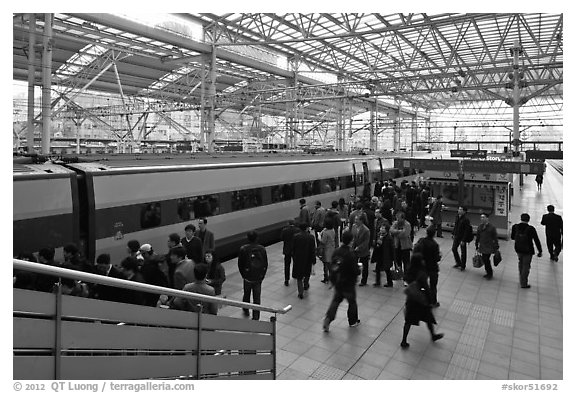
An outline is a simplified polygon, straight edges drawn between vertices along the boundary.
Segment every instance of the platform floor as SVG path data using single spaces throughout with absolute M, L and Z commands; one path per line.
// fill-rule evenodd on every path
M 520 289 L 517 262 L 512 241 L 499 241 L 504 261 L 495 269 L 493 278 L 490 282 L 483 278 L 484 270 L 472 268 L 473 244 L 468 247 L 468 266 L 465 272 L 454 269 L 450 234 L 438 240 L 443 254 L 440 270 L 438 298 L 441 306 L 434 311 L 438 322 L 437 331 L 446 334 L 442 340 L 432 344 L 426 325 L 411 328 L 408 340 L 411 345 L 406 351 L 400 348 L 404 320 L 403 309 L 405 298 L 402 285 L 397 282 L 395 288 L 373 288 L 374 273 L 370 272 L 369 285 L 358 289 L 359 316 L 362 324 L 355 328 L 349 328 L 346 318 L 347 302 L 342 303 L 328 333 L 322 332 L 322 320 L 332 297 L 332 291 L 327 284 L 321 284 L 320 266 L 316 265 L 317 274 L 311 277 L 311 285 L 304 299 L 297 299 L 296 280 L 291 280 L 289 288 L 283 285 L 283 259 L 280 242 L 267 248 L 270 266 L 263 284 L 262 299 L 263 305 L 283 307 L 290 303 L 294 308 L 286 314 L 278 316 L 277 335 L 277 378 L 287 380 L 329 379 L 466 380 L 563 380 L 563 252 L 557 262 L 552 262 L 546 250 L 544 228 L 539 224 L 548 204 L 554 204 L 561 215 L 563 207 L 562 176 L 549 167 L 541 192 L 537 191 L 533 175 L 525 176 L 525 184 L 520 193 L 521 206 L 512 206 L 512 223 L 519 222 L 519 214 L 526 211 L 532 216 L 531 223 L 536 227 L 544 249 L 543 258 L 534 257 L 529 280 L 531 289 Z M 224 264 L 228 278 L 222 290 L 229 298 L 242 300 L 242 285 L 235 259 Z M 225 307 L 219 314 L 241 317 L 240 309 Z M 421 228 L 415 238 L 425 235 Z M 268 318 L 271 314 L 263 313 L 261 319 Z

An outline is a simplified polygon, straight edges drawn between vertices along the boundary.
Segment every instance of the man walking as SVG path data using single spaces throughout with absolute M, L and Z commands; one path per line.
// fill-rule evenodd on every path
M 521 288 L 528 288 L 532 287 L 528 283 L 528 278 L 530 270 L 532 258 L 535 253 L 534 248 L 535 243 L 538 250 L 538 257 L 542 257 L 542 248 L 536 231 L 534 227 L 528 224 L 530 217 L 526 212 L 521 215 L 521 222 L 512 226 L 511 239 L 515 240 L 515 250 L 518 256 L 519 275 Z
M 299 223 L 299 227 L 300 231 L 294 235 L 292 244 L 293 256 L 293 263 L 292 277 L 297 280 L 298 298 L 303 299 L 304 295 L 304 291 L 309 289 L 309 282 L 312 266 L 315 262 L 316 258 L 315 253 L 315 240 L 313 235 L 308 232 L 308 226 L 304 223 Z
M 360 270 L 356 261 L 356 256 L 352 249 L 351 244 L 353 240 L 353 235 L 349 231 L 342 233 L 342 245 L 334 251 L 332 258 L 332 263 L 334 267 L 331 270 L 331 280 L 334 286 L 334 293 L 332 301 L 326 313 L 323 323 L 323 330 L 328 333 L 330 324 L 335 318 L 337 310 L 341 302 L 345 299 L 348 301 L 348 310 L 347 314 L 349 326 L 354 327 L 358 326 L 361 322 L 358 318 L 358 310 L 356 298 L 356 283 Z
M 367 282 L 369 265 L 370 249 L 370 231 L 365 224 L 365 215 L 355 215 L 355 222 L 352 230 L 354 242 L 354 252 L 357 256 L 358 262 L 362 264 L 362 278 L 359 286 L 365 286 Z
M 542 216 L 541 225 L 545 225 L 546 241 L 547 247 L 550 254 L 550 260 L 558 262 L 558 257 L 562 249 L 563 239 L 563 221 L 562 217 L 554 213 L 555 207 L 552 205 L 548 205 L 547 208 L 548 213 Z
M 436 235 L 438 238 L 442 238 L 442 212 L 443 206 L 442 199 L 442 195 L 439 195 L 433 203 L 430 209 L 429 215 L 433 219 L 432 223 L 436 228 Z
M 309 226 L 311 225 L 311 220 L 313 213 L 306 203 L 306 200 L 303 198 L 299 200 L 300 208 L 300 210 L 298 218 L 298 222 L 305 223 Z
M 254 230 L 247 233 L 247 238 L 249 243 L 242 246 L 239 251 L 238 260 L 238 265 L 239 271 L 243 279 L 243 302 L 250 302 L 250 297 L 252 292 L 253 304 L 261 304 L 261 288 L 262 282 L 267 272 L 268 262 L 266 249 L 261 245 L 257 243 L 258 235 Z M 260 314 L 260 310 L 253 310 L 252 320 L 259 320 Z M 243 309 L 244 316 L 249 316 L 249 309 Z
M 488 215 L 485 213 L 481 215 L 481 223 L 477 229 L 477 234 L 475 243 L 476 249 L 482 256 L 482 260 L 485 268 L 486 274 L 483 276 L 488 280 L 492 279 L 493 275 L 493 269 L 490 260 L 490 256 L 496 252 L 499 248 L 496 228 L 489 221 Z
M 284 285 L 289 287 L 290 273 L 290 267 L 292 260 L 293 250 L 293 246 L 292 244 L 294 235 L 299 231 L 295 224 L 294 220 L 289 220 L 288 225 L 282 229 L 281 235 L 281 239 L 283 242 L 284 268 Z
M 462 271 L 464 271 L 466 267 L 467 251 L 467 241 L 472 240 L 471 235 L 472 229 L 468 217 L 466 216 L 468 208 L 459 206 L 454 226 L 452 252 L 454 256 L 455 263 L 454 268 L 458 268 Z M 461 256 L 458 251 L 460 247 Z

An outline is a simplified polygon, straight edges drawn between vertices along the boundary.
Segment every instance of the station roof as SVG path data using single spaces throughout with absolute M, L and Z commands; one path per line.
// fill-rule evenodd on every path
M 397 108 L 398 101 L 408 110 L 435 110 L 458 104 L 508 99 L 511 94 L 509 74 L 512 70 L 511 47 L 521 47 L 520 67 L 523 77 L 522 96 L 528 99 L 539 96 L 552 103 L 563 98 L 563 14 L 520 13 L 370 14 L 346 13 L 302 14 L 178 14 L 172 16 L 182 21 L 191 21 L 203 28 L 205 37 L 196 37 L 180 22 L 164 23 L 152 27 L 115 14 L 54 14 L 52 50 L 52 82 L 69 92 L 79 91 L 89 84 L 91 90 L 127 95 L 135 112 L 152 102 L 185 107 L 198 106 L 209 91 L 201 87 L 202 74 L 209 79 L 208 66 L 214 41 L 217 67 L 215 84 L 218 110 L 233 109 L 240 112 L 257 108 L 264 114 L 285 116 L 290 103 L 297 102 L 298 113 L 305 118 L 335 120 L 342 108 L 352 114 L 366 112 L 376 99 L 382 110 Z M 25 81 L 28 75 L 29 14 L 13 14 L 13 79 Z M 36 14 L 37 45 L 41 43 L 45 14 Z M 41 85 L 40 67 L 36 67 L 35 84 Z M 342 95 L 348 97 L 345 108 L 338 107 Z

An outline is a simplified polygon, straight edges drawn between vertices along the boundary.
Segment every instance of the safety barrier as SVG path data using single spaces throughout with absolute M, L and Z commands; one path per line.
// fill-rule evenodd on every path
M 13 378 L 22 380 L 41 379 L 91 380 L 110 379 L 120 380 L 153 378 L 166 379 L 276 379 L 276 315 L 288 312 L 291 306 L 280 309 L 160 287 L 13 259 L 14 269 L 17 269 L 128 289 L 168 295 L 273 313 L 269 321 L 258 321 L 167 309 L 150 307 L 63 295 L 58 285 L 56 294 L 19 289 L 13 289 Z

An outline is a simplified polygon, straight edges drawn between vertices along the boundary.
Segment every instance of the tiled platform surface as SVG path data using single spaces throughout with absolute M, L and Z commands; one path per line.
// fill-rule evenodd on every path
M 342 303 L 328 334 L 322 331 L 321 322 L 333 295 L 329 286 L 321 283 L 320 266 L 316 266 L 317 275 L 311 277 L 311 286 L 304 299 L 297 299 L 295 281 L 291 280 L 289 288 L 283 285 L 283 260 L 280 243 L 267 248 L 270 266 L 263 287 L 263 304 L 277 307 L 294 306 L 288 314 L 278 315 L 277 356 L 277 379 L 369 379 L 424 380 L 428 379 L 473 380 L 487 379 L 534 380 L 563 380 L 563 253 L 557 263 L 551 262 L 546 250 L 544 228 L 539 224 L 548 204 L 555 204 L 558 213 L 563 214 L 562 175 L 549 168 L 541 192 L 537 191 L 533 175 L 525 177 L 525 184 L 519 195 L 520 205 L 512 206 L 512 222 L 519 222 L 519 213 L 528 212 L 532 218 L 531 223 L 537 228 L 544 250 L 543 258 L 533 258 L 529 281 L 532 289 L 519 288 L 517 261 L 512 241 L 499 241 L 504 261 L 495 269 L 493 281 L 483 279 L 484 270 L 471 267 L 472 243 L 468 249 L 468 266 L 465 272 L 454 269 L 450 233 L 438 240 L 443 254 L 439 282 L 439 308 L 435 309 L 438 331 L 445 333 L 445 338 L 435 343 L 431 342 L 428 331 L 424 324 L 412 328 L 408 340 L 412 346 L 407 350 L 402 350 L 399 345 L 402 336 L 404 295 L 402 286 L 398 284 L 393 288 L 374 288 L 370 285 L 358 289 L 360 327 L 348 328 L 346 317 L 347 302 Z M 224 263 L 228 278 L 222 290 L 229 298 L 242 299 L 241 281 L 235 260 Z M 223 308 L 220 314 L 241 317 L 240 309 Z M 415 238 L 423 236 L 425 232 L 421 229 Z M 370 272 L 369 285 L 375 280 Z M 271 314 L 263 313 L 261 318 L 268 318 Z

